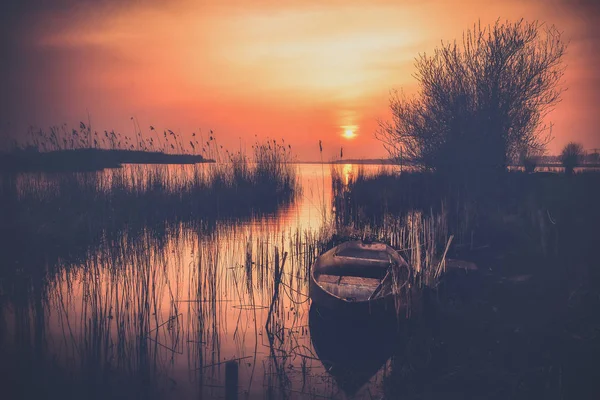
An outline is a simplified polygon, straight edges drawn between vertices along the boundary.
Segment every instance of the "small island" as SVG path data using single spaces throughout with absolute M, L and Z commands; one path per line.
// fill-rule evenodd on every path
M 49 171 L 94 171 L 106 168 L 117 168 L 125 164 L 190 164 L 210 162 L 215 160 L 207 159 L 200 155 L 190 154 L 174 154 L 156 151 L 89 148 L 58 150 L 43 152 L 34 147 L 16 148 L 9 152 L 0 152 L 0 171 L 14 172 Z

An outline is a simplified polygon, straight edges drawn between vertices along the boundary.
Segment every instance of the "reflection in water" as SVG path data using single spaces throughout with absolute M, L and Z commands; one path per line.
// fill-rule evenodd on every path
M 328 314 L 313 304 L 310 309 L 309 316 L 309 322 L 311 339 L 315 352 L 322 362 L 326 370 L 335 380 L 338 386 L 348 395 L 353 395 L 373 377 L 386 363 L 393 351 L 394 327 L 393 321 L 374 321 L 370 318 L 343 318 Z
M 311 339 L 314 328 L 309 319 L 307 268 L 320 250 L 319 232 L 323 224 L 323 210 L 330 217 L 331 187 L 328 168 L 307 165 L 301 169 L 302 196 L 294 204 L 286 206 L 269 215 L 231 220 L 214 220 L 209 224 L 174 224 L 167 229 L 148 226 L 133 231 L 125 229 L 115 231 L 109 236 L 96 236 L 93 245 L 50 249 L 49 245 L 32 255 L 35 242 L 23 247 L 3 245 L 3 255 L 9 254 L 10 268 L 1 269 L 0 290 L 0 340 L 2 358 L 0 365 L 4 387 L 16 397 L 36 398 L 48 396 L 71 398 L 221 398 L 232 391 L 231 381 L 226 385 L 226 362 L 237 362 L 237 392 L 240 398 L 259 398 L 340 397 L 340 384 L 327 373 Z M 363 380 L 375 375 L 367 389 L 371 396 L 382 392 L 381 379 L 374 365 Z M 357 391 L 358 397 L 367 396 L 365 389 Z
M 346 185 L 348 185 L 352 180 L 354 176 L 353 169 L 353 165 L 351 164 L 344 164 L 343 171 L 344 180 Z

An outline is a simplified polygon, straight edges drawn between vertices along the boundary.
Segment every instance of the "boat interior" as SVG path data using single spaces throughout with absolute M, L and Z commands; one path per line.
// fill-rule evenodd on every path
M 365 245 L 342 245 L 324 258 L 318 266 L 315 277 L 321 287 L 326 291 L 340 298 L 350 301 L 366 301 L 383 296 L 391 291 L 392 275 L 392 265 L 397 263 L 390 254 L 386 246 L 381 244 Z

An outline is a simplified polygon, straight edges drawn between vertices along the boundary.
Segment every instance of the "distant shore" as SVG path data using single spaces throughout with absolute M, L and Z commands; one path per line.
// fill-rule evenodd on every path
M 389 159 L 343 159 L 339 160 L 319 161 L 297 161 L 298 164 L 352 164 L 373 165 L 388 165 L 397 164 L 393 160 Z
M 401 164 L 398 160 L 388 159 L 343 159 L 339 160 L 319 161 L 297 161 L 298 164 L 335 164 L 333 165 L 342 164 L 369 165 L 394 165 L 398 166 L 403 165 L 409 167 L 413 165 L 412 161 L 404 160 Z M 543 162 L 536 165 L 536 168 L 561 168 L 563 167 L 562 163 L 558 162 Z M 600 168 L 600 163 L 582 163 L 576 168 Z M 522 167 L 522 165 L 516 164 L 511 164 L 507 166 L 512 168 L 516 167 Z
M 136 150 L 84 148 L 85 149 L 60 150 L 41 152 L 34 149 L 19 149 L 8 152 L 0 152 L 0 172 L 23 172 L 46 171 L 50 172 L 69 171 L 95 171 L 107 168 L 119 168 L 124 164 L 181 164 L 214 163 L 215 160 L 207 159 L 200 155 L 188 154 L 174 154 Z M 391 165 L 411 167 L 412 163 L 406 159 L 401 163 L 396 160 L 383 158 L 374 159 L 345 159 L 322 161 L 295 161 L 296 164 L 318 164 L 341 165 L 345 164 L 364 165 Z M 558 162 L 543 162 L 537 165 L 538 168 L 562 168 L 562 164 Z M 600 163 L 583 163 L 577 168 L 600 168 Z M 521 165 L 509 165 L 510 168 L 517 168 Z
M 172 154 L 161 152 L 154 152 L 131 150 L 116 150 L 88 148 L 84 149 L 62 150 L 43 152 L 33 150 L 21 149 L 3 153 L 0 152 L 0 171 L 18 172 L 37 171 L 90 171 L 101 170 L 105 168 L 118 168 L 125 164 L 189 164 L 215 162 L 199 155 L 187 154 Z

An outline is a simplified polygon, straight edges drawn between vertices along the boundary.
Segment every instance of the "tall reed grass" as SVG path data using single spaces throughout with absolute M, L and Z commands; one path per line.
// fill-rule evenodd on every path
M 24 150 L 40 152 L 92 149 L 119 150 L 172 153 L 193 155 L 204 155 L 210 152 L 210 140 L 215 136 L 212 130 L 205 141 L 201 131 L 192 133 L 191 140 L 187 141 L 180 132 L 165 128 L 161 134 L 154 126 L 149 126 L 147 130 L 143 131 L 137 119 L 132 116 L 132 132 L 128 134 L 106 130 L 99 132 L 93 128 L 91 121 L 81 122 L 78 127 L 70 127 L 66 124 L 50 126 L 46 129 L 34 127 L 30 127 L 25 135 L 21 136 L 20 140 L 14 139 L 4 145 L 4 151 L 15 151 Z
M 423 286 L 435 287 L 438 283 L 445 266 L 444 261 L 451 235 L 447 210 L 444 202 L 436 209 L 431 208 L 427 211 L 410 207 L 400 209 L 390 206 L 389 202 L 397 199 L 386 195 L 386 190 L 397 190 L 387 184 L 397 179 L 397 175 L 391 170 L 381 170 L 369 176 L 362 168 L 347 180 L 341 171 L 334 167 L 332 171 L 332 179 L 333 201 L 336 212 L 335 224 L 338 232 L 344 236 L 384 242 L 396 249 L 404 256 L 411 268 L 411 285 L 419 288 Z M 366 195 L 365 190 L 372 190 L 372 197 L 376 198 L 366 205 L 361 198 Z M 406 192 L 404 199 L 410 205 L 412 195 Z M 373 183 L 377 181 L 379 192 L 374 191 Z M 376 202 L 380 198 L 382 202 Z
M 122 237 L 119 242 L 104 243 L 99 251 L 91 253 L 77 265 L 62 265 L 55 274 L 46 276 L 43 284 L 37 291 L 23 291 L 24 301 L 12 304 L 22 316 L 18 325 L 8 324 L 1 329 L 9 343 L 20 338 L 18 350 L 35 349 L 44 360 L 25 362 L 13 372 L 20 380 L 37 389 L 31 391 L 31 395 L 58 394 L 68 397 L 121 398 L 165 398 L 181 389 L 210 397 L 222 395 L 224 388 L 222 372 L 226 361 L 239 361 L 241 393 L 255 379 L 254 391 L 271 393 L 279 398 L 319 392 L 323 383 L 321 363 L 310 350 L 310 338 L 306 321 L 308 310 L 308 271 L 304 266 L 317 256 L 323 239 L 299 230 L 291 232 L 271 232 L 267 226 L 258 230 L 251 225 L 241 226 L 225 224 L 214 230 L 194 232 L 182 229 L 180 236 L 164 243 L 149 230 L 134 238 Z M 0 281 L 2 291 L 17 281 L 13 279 Z M 0 304 L 3 310 L 10 298 L 4 298 Z M 12 355 L 0 363 L 13 362 Z M 51 370 L 55 378 L 45 381 Z M 181 370 L 186 371 L 186 379 L 181 380 Z M 38 370 L 25 373 L 35 364 Z M 10 386 L 21 394 L 24 390 Z M 46 345 L 35 345 L 36 340 Z
M 13 259 L 24 254 L 54 255 L 84 257 L 87 250 L 105 241 L 117 241 L 122 237 L 134 237 L 149 228 L 159 238 L 176 231 L 180 225 L 195 229 L 211 227 L 221 219 L 249 219 L 257 215 L 274 214 L 292 203 L 301 191 L 295 167 L 291 162 L 291 149 L 270 143 L 258 145 L 251 159 L 240 152 L 230 156 L 224 152 L 221 163 L 182 166 L 160 165 L 155 166 L 129 165 L 122 168 L 96 172 L 52 174 L 48 173 L 0 174 L 0 198 L 4 207 L 0 211 L 3 223 L 0 229 L 7 238 L 5 259 Z M 217 144 L 210 147 L 216 152 Z

